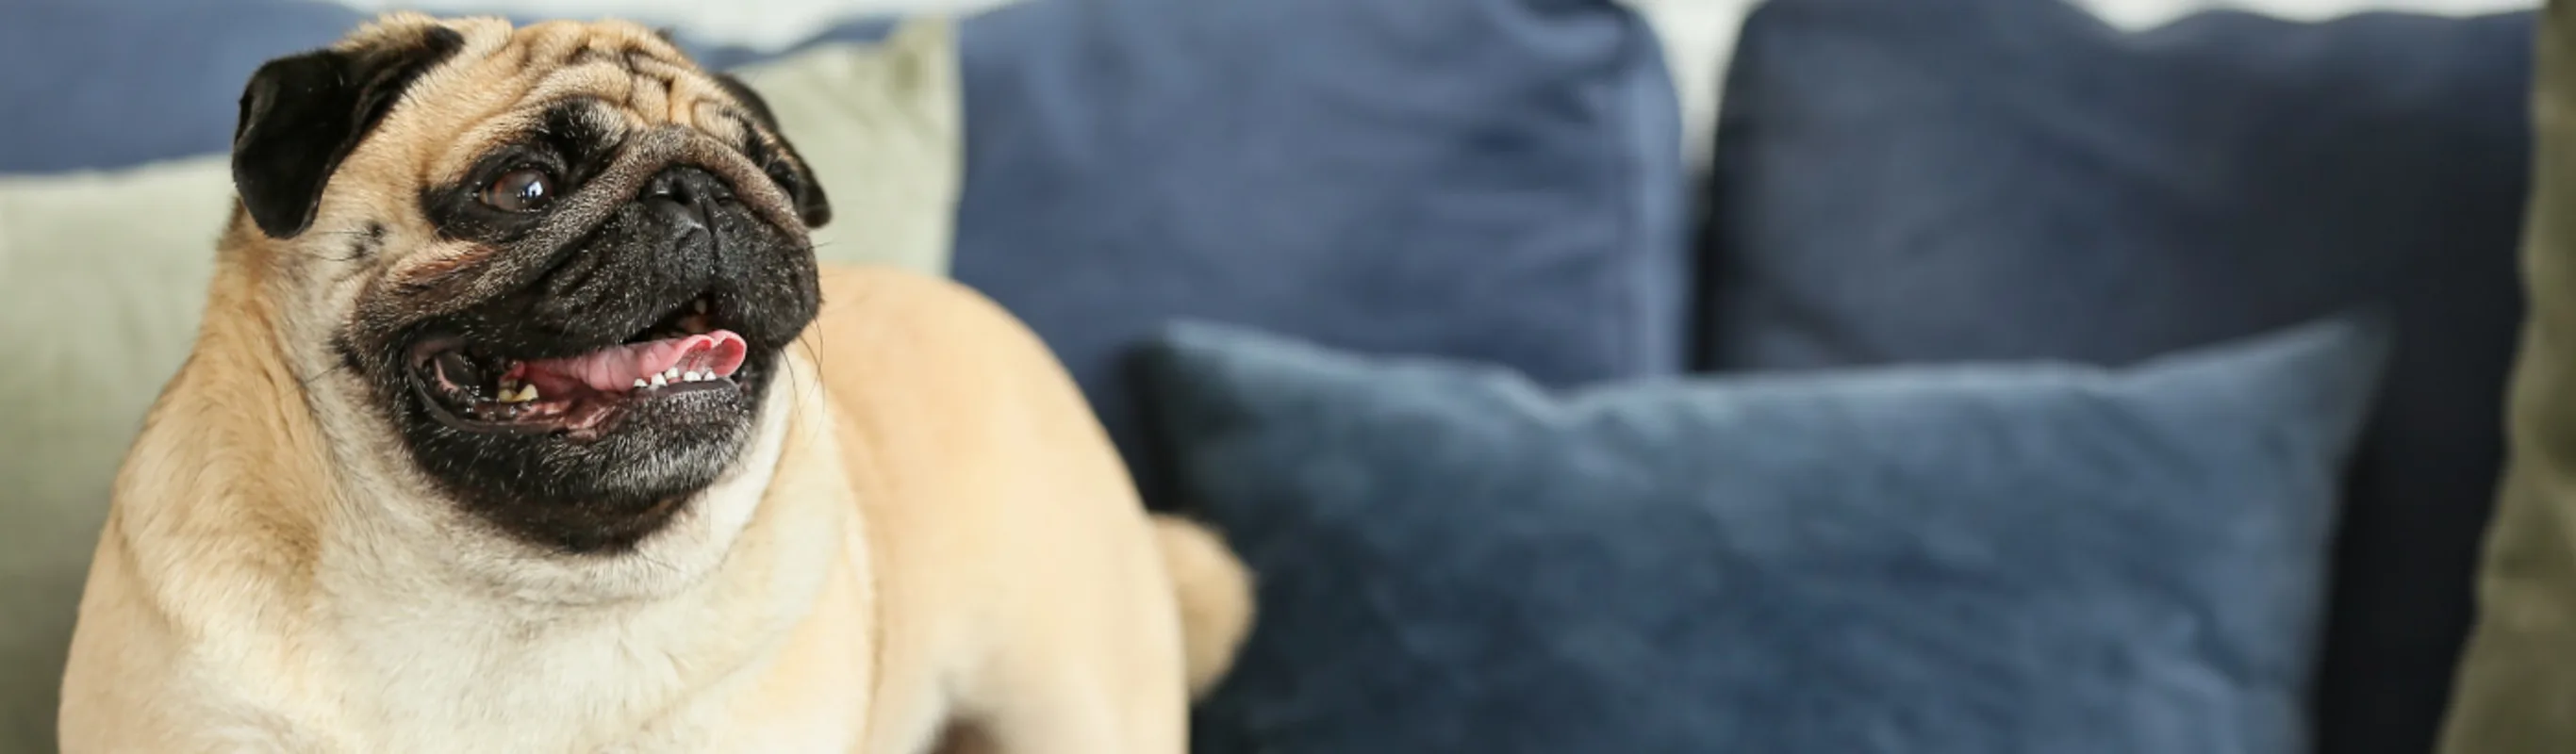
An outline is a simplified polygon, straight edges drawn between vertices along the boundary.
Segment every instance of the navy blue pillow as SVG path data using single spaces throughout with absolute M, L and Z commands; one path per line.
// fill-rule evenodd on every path
M 123 167 L 150 161 L 228 151 L 238 112 L 238 101 L 249 76 L 267 59 L 327 45 L 367 18 L 367 14 L 334 4 L 288 0 L 9 0 L 0 3 L 0 173 Z
M 1754 13 L 1739 39 L 1717 140 L 1707 267 L 1705 364 L 1720 370 L 1772 370 L 1996 358 L 2060 358 L 2107 364 L 2256 332 L 2365 302 L 2392 308 L 2402 347 L 2360 450 L 2342 531 L 2318 703 L 2325 751 L 2417 754 L 2430 749 L 2473 604 L 2473 572 L 2501 461 L 2502 392 L 2522 310 L 2515 252 L 2529 169 L 2530 14 L 2461 19 L 2373 13 L 2322 23 L 2296 23 L 2238 13 L 2203 13 L 2145 33 L 2122 33 L 2056 0 L 1773 0 Z
M 1511 371 L 1443 360 L 1363 358 L 1237 330 L 1182 328 L 1150 354 L 1147 398 L 1172 438 L 1180 494 L 1219 525 L 1257 575 L 1260 618 L 1231 675 L 1196 712 L 1193 750 L 1205 754 L 1833 752 L 1837 754 L 2294 754 L 2305 751 L 2303 708 L 2341 461 L 2363 418 L 2385 348 L 2372 326 L 2342 320 L 2167 358 L 2127 371 L 2040 364 L 1854 370 L 1806 377 L 1648 381 L 1557 396 Z
M 1508 363 L 1552 384 L 1678 371 L 1685 360 L 1686 216 L 1677 106 L 1655 36 L 1642 19 L 1610 0 L 1035 0 L 963 21 L 960 30 L 967 154 L 952 273 L 1025 318 L 1071 368 L 1155 500 L 1160 500 L 1119 363 L 1165 321 L 1185 317 L 1255 325 L 1354 349 L 1442 354 Z
M 0 3 L 0 173 L 32 173 L 126 167 L 153 161 L 227 152 L 237 119 L 239 97 L 250 75 L 266 60 L 328 45 L 373 15 L 333 3 L 308 0 L 9 0 Z M 757 50 L 697 42 L 683 30 L 678 39 L 703 65 L 717 70 L 774 58 Z M 829 38 L 859 41 L 881 38 L 891 24 L 875 20 L 848 23 L 827 33 Z

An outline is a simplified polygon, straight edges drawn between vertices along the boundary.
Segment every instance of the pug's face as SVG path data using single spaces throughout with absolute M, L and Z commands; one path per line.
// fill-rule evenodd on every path
M 653 533 L 739 461 L 787 348 L 817 313 L 817 277 L 807 231 L 829 219 L 824 194 L 757 97 L 736 81 L 700 70 L 654 31 L 624 23 L 512 25 L 493 19 L 450 20 L 397 14 L 359 31 L 333 48 L 269 62 L 244 92 L 233 166 L 243 212 L 235 233 L 254 231 L 290 343 L 323 377 L 305 386 L 320 409 L 371 437 L 332 439 L 397 456 L 444 499 L 521 541 L 569 553 L 620 552 Z

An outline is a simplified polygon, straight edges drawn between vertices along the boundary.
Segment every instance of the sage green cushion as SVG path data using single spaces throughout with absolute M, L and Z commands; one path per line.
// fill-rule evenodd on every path
M 12 344 L 0 367 L 0 607 L 0 752 L 51 751 L 59 675 L 85 573 L 116 467 L 152 400 L 188 354 L 214 260 L 213 243 L 233 204 L 227 159 L 215 155 L 109 173 L 0 178 L 0 341 Z M 835 222 L 813 235 L 825 262 L 880 264 L 945 275 L 954 202 L 961 181 L 960 114 L 953 36 L 946 22 L 914 23 L 880 44 L 821 46 L 741 73 L 768 101 L 786 132 L 817 172 L 835 207 Z
M 2534 99 L 2534 180 L 2522 248 L 2524 281 L 2529 307 L 2508 403 L 2508 463 L 2478 585 L 2480 616 L 2458 676 L 2441 750 L 2445 754 L 2560 754 L 2576 750 L 2576 212 L 2568 204 L 2576 201 L 2576 7 L 2568 0 L 2551 0 L 2539 16 Z

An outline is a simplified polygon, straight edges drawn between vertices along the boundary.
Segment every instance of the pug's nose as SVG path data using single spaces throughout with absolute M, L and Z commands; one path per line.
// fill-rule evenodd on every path
M 709 208 L 716 202 L 730 198 L 730 189 L 720 178 L 703 169 L 687 166 L 677 166 L 662 171 L 649 180 L 641 193 L 641 201 L 673 222 L 675 234 L 685 234 L 691 231 L 712 229 Z

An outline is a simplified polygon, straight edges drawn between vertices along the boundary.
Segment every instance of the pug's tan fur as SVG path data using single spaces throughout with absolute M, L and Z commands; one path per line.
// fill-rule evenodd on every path
M 619 555 L 564 554 L 499 535 L 440 496 L 327 342 L 385 286 L 428 284 L 483 262 L 473 244 L 442 240 L 413 207 L 421 185 L 460 170 L 528 104 L 572 90 L 628 103 L 635 129 L 674 125 L 734 139 L 734 120 L 703 116 L 728 98 L 650 31 L 622 23 L 531 25 L 398 15 L 360 32 L 343 45 L 395 44 L 433 24 L 464 32 L 467 53 L 424 74 L 384 123 L 333 172 L 309 232 L 286 241 L 266 236 L 239 212 L 224 238 L 196 351 L 156 404 L 120 475 L 79 616 L 59 725 L 65 752 L 1027 752 L 1175 754 L 1184 750 L 1188 695 L 1217 677 L 1249 623 L 1246 574 L 1207 531 L 1145 513 L 1079 392 L 1040 342 L 997 306 L 946 282 L 881 271 L 825 271 L 820 316 L 782 360 L 739 461 L 660 531 Z M 382 252 L 366 260 L 335 252 L 369 223 L 383 223 Z M 584 58 L 612 54 L 628 66 L 585 67 Z

